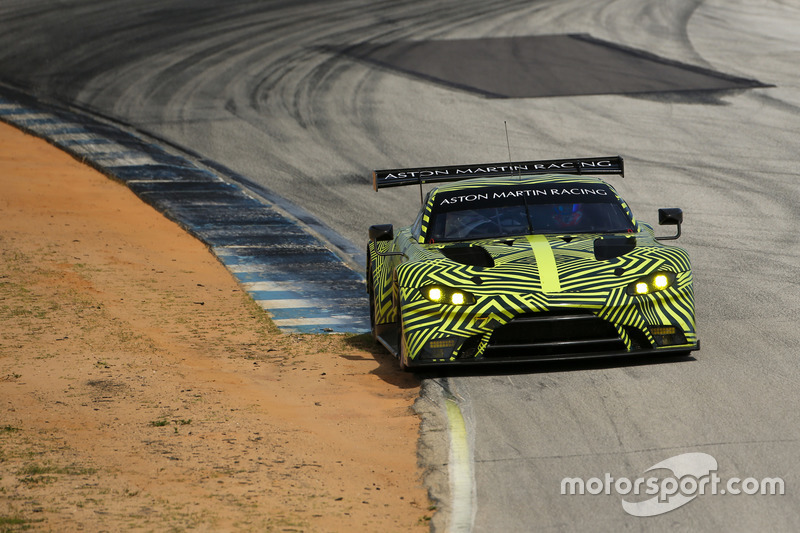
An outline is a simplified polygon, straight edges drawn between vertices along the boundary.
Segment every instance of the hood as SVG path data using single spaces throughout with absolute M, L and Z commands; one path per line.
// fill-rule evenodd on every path
M 577 235 L 539 235 L 435 245 L 435 249 L 449 261 L 465 267 L 458 269 L 462 275 L 469 275 L 472 281 L 501 286 L 505 280 L 527 281 L 533 289 L 540 288 L 546 292 L 567 292 L 604 290 L 625 285 L 657 269 L 679 272 L 683 250 L 662 245 L 642 234 L 632 235 L 581 234 Z

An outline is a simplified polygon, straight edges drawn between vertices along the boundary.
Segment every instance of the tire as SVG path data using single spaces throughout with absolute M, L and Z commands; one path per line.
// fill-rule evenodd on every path
M 369 302 L 369 310 L 371 334 L 374 341 L 378 343 L 378 336 L 375 321 L 376 317 L 374 300 L 375 296 L 374 293 L 372 269 L 369 245 L 367 248 L 367 260 L 366 269 L 367 287 Z
M 370 321 L 371 333 L 373 340 L 377 342 L 378 338 L 375 322 L 374 296 L 370 289 L 369 296 L 370 301 L 369 303 Z
M 399 330 L 398 337 L 398 358 L 400 370 L 404 372 L 411 372 L 412 370 L 409 366 L 408 352 L 403 324 L 402 315 L 398 315 Z
M 376 325 L 375 322 L 375 312 L 374 295 L 374 291 L 372 287 L 372 280 L 370 275 L 368 280 L 369 286 L 368 293 L 369 303 L 369 307 L 370 325 L 372 338 L 377 342 L 378 338 Z

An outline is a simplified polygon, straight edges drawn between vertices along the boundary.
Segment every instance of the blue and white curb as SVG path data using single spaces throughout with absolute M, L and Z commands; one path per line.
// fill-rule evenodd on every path
M 101 122 L 88 114 L 73 112 L 45 104 L 7 88 L 8 96 L 0 96 L 0 120 L 40 137 L 100 171 L 121 181 L 139 196 L 206 244 L 282 331 L 302 333 L 362 333 L 370 330 L 364 275 L 353 270 L 319 238 L 280 208 L 255 198 L 237 184 L 224 180 L 218 170 L 212 171 L 181 155 L 169 153 L 157 145 L 113 125 Z

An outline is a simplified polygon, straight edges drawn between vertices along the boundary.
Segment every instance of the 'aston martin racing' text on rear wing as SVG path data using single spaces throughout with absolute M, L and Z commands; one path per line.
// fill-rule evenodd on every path
M 479 177 L 492 177 L 539 174 L 619 174 L 624 176 L 623 159 L 619 156 L 605 157 L 581 158 L 501 163 L 396 169 L 378 170 L 373 171 L 373 186 L 376 191 L 381 188 L 429 183 L 457 181 Z

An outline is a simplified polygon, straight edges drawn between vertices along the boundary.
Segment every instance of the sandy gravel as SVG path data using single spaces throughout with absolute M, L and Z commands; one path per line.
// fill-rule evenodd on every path
M 415 460 L 419 422 L 411 407 L 419 391 L 419 381 L 396 370 L 396 362 L 371 344 L 367 337 L 283 335 L 204 246 L 141 201 L 125 187 L 92 170 L 44 142 L 0 123 L 0 470 L 0 531 L 424 531 L 433 513 Z

